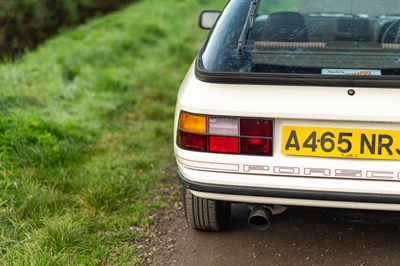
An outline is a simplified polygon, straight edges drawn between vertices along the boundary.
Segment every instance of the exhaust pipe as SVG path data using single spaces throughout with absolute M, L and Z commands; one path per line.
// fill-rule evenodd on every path
M 257 205 L 252 208 L 252 211 L 248 219 L 248 223 L 250 227 L 256 230 L 265 230 L 269 228 L 271 221 L 273 213 L 273 209 L 271 207 L 267 206 L 259 205 Z

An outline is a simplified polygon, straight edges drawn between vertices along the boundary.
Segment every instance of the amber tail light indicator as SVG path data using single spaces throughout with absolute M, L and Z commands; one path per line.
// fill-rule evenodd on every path
M 273 119 L 255 118 L 229 117 L 209 116 L 189 113 L 181 111 L 179 118 L 177 144 L 181 148 L 187 150 L 215 153 L 253 155 L 272 156 L 273 138 Z

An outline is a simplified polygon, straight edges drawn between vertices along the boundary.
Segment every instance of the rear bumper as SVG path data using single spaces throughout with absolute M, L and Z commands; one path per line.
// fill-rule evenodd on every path
M 210 184 L 193 181 L 186 178 L 178 170 L 178 176 L 184 187 L 192 191 L 196 196 L 218 200 L 233 201 L 250 203 L 269 204 L 295 205 L 302 206 L 327 207 L 359 209 L 368 209 L 400 211 L 400 195 L 396 194 L 360 193 L 355 193 L 331 191 L 313 191 L 305 190 L 285 189 L 236 186 L 232 185 Z

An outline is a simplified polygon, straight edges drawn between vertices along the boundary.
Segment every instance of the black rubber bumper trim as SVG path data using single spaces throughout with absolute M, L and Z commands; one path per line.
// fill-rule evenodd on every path
M 336 201 L 354 202 L 377 203 L 396 204 L 400 204 L 400 194 L 384 194 L 362 193 L 333 192 L 329 191 L 314 191 L 298 190 L 280 189 L 270 188 L 248 187 L 239 186 L 221 185 L 203 183 L 191 181 L 186 178 L 178 171 L 178 176 L 184 187 L 195 191 L 212 193 L 248 196 L 257 196 L 264 197 L 285 198 L 311 200 Z

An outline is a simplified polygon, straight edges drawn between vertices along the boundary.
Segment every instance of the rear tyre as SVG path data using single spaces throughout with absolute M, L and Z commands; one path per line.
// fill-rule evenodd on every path
M 184 188 L 183 191 L 183 199 L 186 219 L 189 225 L 194 229 L 202 231 L 222 231 L 228 225 L 230 220 L 230 216 L 231 204 L 228 202 L 212 200 L 202 198 L 194 196 L 188 189 Z

